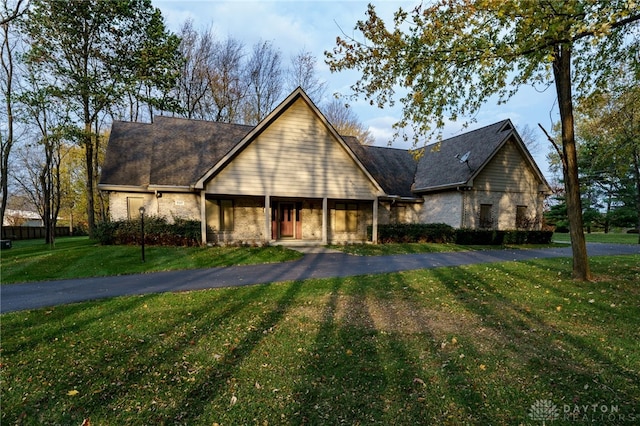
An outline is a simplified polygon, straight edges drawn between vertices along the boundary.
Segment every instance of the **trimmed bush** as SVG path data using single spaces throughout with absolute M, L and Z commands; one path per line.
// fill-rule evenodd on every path
M 378 241 L 382 243 L 442 243 L 453 242 L 455 239 L 455 229 L 447 224 L 438 223 L 434 224 L 390 224 L 378 226 Z M 371 227 L 368 227 L 368 234 L 371 238 Z
M 145 216 L 144 224 L 145 244 L 165 246 L 199 246 L 201 243 L 201 221 L 174 218 L 174 223 L 169 223 L 165 217 Z M 141 223 L 139 219 L 137 220 L 126 220 L 110 222 L 100 222 L 96 228 L 96 237 L 102 245 L 133 245 L 140 244 L 141 230 Z
M 457 229 L 455 235 L 455 240 L 456 244 L 465 245 L 480 245 L 525 244 L 550 244 L 552 239 L 553 231 L 537 231 L 507 230 L 503 231 L 493 230 Z

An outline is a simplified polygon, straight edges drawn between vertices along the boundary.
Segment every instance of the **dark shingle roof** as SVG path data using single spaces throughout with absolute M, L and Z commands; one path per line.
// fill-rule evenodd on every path
M 252 130 L 252 126 L 163 117 L 156 117 L 154 124 L 154 144 L 150 182 L 153 185 L 189 186 L 193 184 L 220 160 Z
M 415 197 L 411 190 L 416 170 L 417 162 L 408 150 L 361 145 L 355 137 L 347 136 L 343 138 L 347 144 L 376 181 L 380 184 L 385 193 L 390 196 Z
M 153 146 L 153 139 L 151 135 L 154 127 L 150 124 L 123 122 L 113 122 L 107 147 L 106 157 L 102 167 L 100 183 L 113 185 L 142 186 L 149 184 L 151 157 Z
M 129 185 L 140 186 L 149 185 L 188 186 L 192 185 L 248 134 L 254 127 L 249 126 L 166 117 L 155 117 L 153 124 L 118 122 L 113 123 L 105 161 L 101 176 L 100 185 Z
M 156 117 L 153 124 L 114 122 L 100 181 L 101 185 L 143 186 L 151 185 L 181 187 L 192 187 L 250 133 L 255 127 L 167 117 Z M 478 173 L 514 131 L 511 121 L 506 120 L 442 141 L 435 150 L 433 145 L 426 147 L 423 157 L 417 162 L 408 150 L 361 145 L 355 137 L 342 137 L 346 144 L 387 195 L 415 198 L 417 193 L 463 185 Z M 457 158 L 469 152 L 468 165 Z
M 479 172 L 482 167 L 490 160 L 514 130 L 510 120 L 504 120 L 488 126 L 451 138 L 444 140 L 437 144 L 429 145 L 424 148 L 424 154 L 418 164 L 413 191 L 418 192 L 427 191 L 459 185 L 463 185 Z M 462 162 L 458 159 L 463 157 L 467 152 L 469 153 L 467 162 Z

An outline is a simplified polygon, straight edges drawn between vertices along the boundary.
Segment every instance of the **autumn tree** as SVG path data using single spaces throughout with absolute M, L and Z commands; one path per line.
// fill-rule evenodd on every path
M 60 167 L 65 150 L 63 149 L 65 138 L 74 133 L 66 123 L 67 117 L 64 101 L 52 101 L 51 86 L 41 86 L 37 77 L 32 72 L 25 80 L 25 90 L 19 97 L 19 101 L 22 106 L 23 113 L 20 118 L 23 123 L 31 128 L 31 143 L 25 144 L 22 148 L 22 164 L 16 178 L 25 193 L 29 195 L 32 202 L 36 207 L 43 221 L 45 229 L 45 242 L 53 246 L 55 242 L 55 230 L 58 216 L 61 206 L 62 193 L 61 188 Z
M 331 52 L 325 52 L 332 71 L 355 69 L 361 72 L 362 78 L 351 87 L 355 96 L 361 96 L 380 107 L 394 103 L 399 91 L 404 114 L 394 128 L 406 137 L 405 128 L 410 127 L 414 132 L 414 143 L 434 135 L 434 129 L 443 128 L 446 119 L 455 120 L 472 116 L 494 94 L 504 103 L 524 84 L 555 84 L 561 124 L 561 142 L 556 143 L 561 154 L 573 253 L 573 277 L 586 281 L 591 278 L 584 236 L 574 128 L 573 105 L 575 97 L 587 94 L 611 73 L 614 60 L 638 52 L 638 40 L 632 37 L 631 30 L 637 27 L 640 14 L 630 1 L 618 0 L 604 1 L 586 0 L 437 0 L 432 3 L 419 5 L 409 12 L 399 8 L 389 29 L 372 4 L 368 6 L 366 20 L 357 22 L 355 28 L 365 39 L 359 40 L 345 36 L 337 38 L 337 44 Z
M 174 98 L 178 101 L 180 108 L 180 115 L 190 119 L 208 119 L 211 108 L 208 101 L 209 85 L 209 70 L 212 66 L 215 38 L 212 31 L 198 32 L 193 26 L 193 21 L 187 20 L 183 24 L 179 32 L 180 41 L 179 50 L 182 61 L 179 74 L 173 94 Z
M 182 61 L 179 48 L 181 42 L 179 37 L 166 29 L 163 19 L 159 9 L 155 9 L 152 13 L 146 26 L 137 43 L 139 47 L 128 59 L 127 69 L 132 71 L 128 75 L 124 89 L 129 109 L 129 120 L 134 121 L 152 121 L 156 113 L 180 111 L 179 102 L 172 96 L 172 92 L 177 83 Z
M 19 18 L 26 13 L 28 6 L 28 0 L 2 0 L 2 9 L 0 15 L 0 26 L 4 26 Z
M 147 36 L 167 33 L 161 30 L 158 14 L 151 4 L 151 0 L 74 0 L 70 1 L 48 0 L 32 0 L 24 28 L 24 32 L 30 44 L 30 48 L 25 56 L 26 63 L 31 67 L 40 71 L 39 76 L 48 83 L 55 97 L 68 103 L 69 109 L 78 125 L 77 138 L 85 153 L 85 170 L 87 182 L 87 216 L 89 232 L 92 236 L 95 223 L 95 204 L 96 178 L 98 171 L 95 142 L 99 140 L 95 135 L 99 117 L 111 106 L 117 103 L 130 85 L 132 76 L 141 76 L 136 66 L 143 65 L 149 71 L 165 70 L 160 64 L 153 65 L 141 59 L 144 48 L 149 46 Z M 154 31 L 149 31 L 150 25 L 155 25 Z
M 209 94 L 213 100 L 212 120 L 218 122 L 235 123 L 241 120 L 241 106 L 246 94 L 247 86 L 246 81 L 243 77 L 244 44 L 238 40 L 233 38 L 228 39 L 216 42 L 213 51 L 212 65 L 207 70 L 208 74 Z
M 634 69 L 626 65 L 621 65 L 615 78 L 609 78 L 605 90 L 598 90 L 578 104 L 577 125 L 576 133 L 580 144 L 581 162 L 581 176 L 604 195 L 608 225 L 609 216 L 613 216 L 611 203 L 613 199 L 624 205 L 626 211 L 634 211 L 635 225 L 640 231 L 640 83 L 640 69 Z M 628 218 L 632 215 L 625 214 Z

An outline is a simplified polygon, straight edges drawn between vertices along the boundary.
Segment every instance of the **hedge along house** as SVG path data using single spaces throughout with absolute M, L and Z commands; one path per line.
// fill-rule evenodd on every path
M 489 224 L 486 215 L 490 215 L 491 225 L 507 229 L 516 228 L 516 222 L 541 215 L 543 199 L 549 188 L 509 120 L 439 143 L 439 152 L 428 146 L 418 162 L 405 150 L 360 145 L 354 137 L 341 137 L 300 87 L 293 92 L 256 127 L 157 116 L 152 124 L 117 122 L 113 124 L 99 188 L 109 193 L 112 220 L 137 218 L 139 207 L 144 206 L 147 214 L 201 220 L 203 242 L 218 243 L 245 242 L 299 242 L 317 244 L 372 241 L 377 243 L 377 225 L 389 223 L 448 223 L 455 227 L 478 227 Z

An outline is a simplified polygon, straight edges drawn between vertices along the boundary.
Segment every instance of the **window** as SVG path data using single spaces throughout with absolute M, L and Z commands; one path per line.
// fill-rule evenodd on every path
M 492 204 L 480 204 L 480 211 L 479 224 L 480 228 L 493 228 L 492 209 Z
M 233 200 L 206 200 L 207 204 L 206 207 L 207 221 L 207 225 L 211 227 L 216 231 L 233 231 L 234 223 L 234 217 Z
M 528 228 L 527 206 L 518 205 L 516 208 L 516 228 L 519 229 L 524 228 Z
M 140 214 L 139 210 L 144 204 L 144 199 L 141 197 L 127 197 L 127 215 L 129 220 L 134 220 L 139 218 Z
M 336 219 L 335 228 L 336 232 L 357 232 L 357 217 L 358 215 L 357 204 L 343 203 L 336 203 L 335 211 L 336 215 Z

